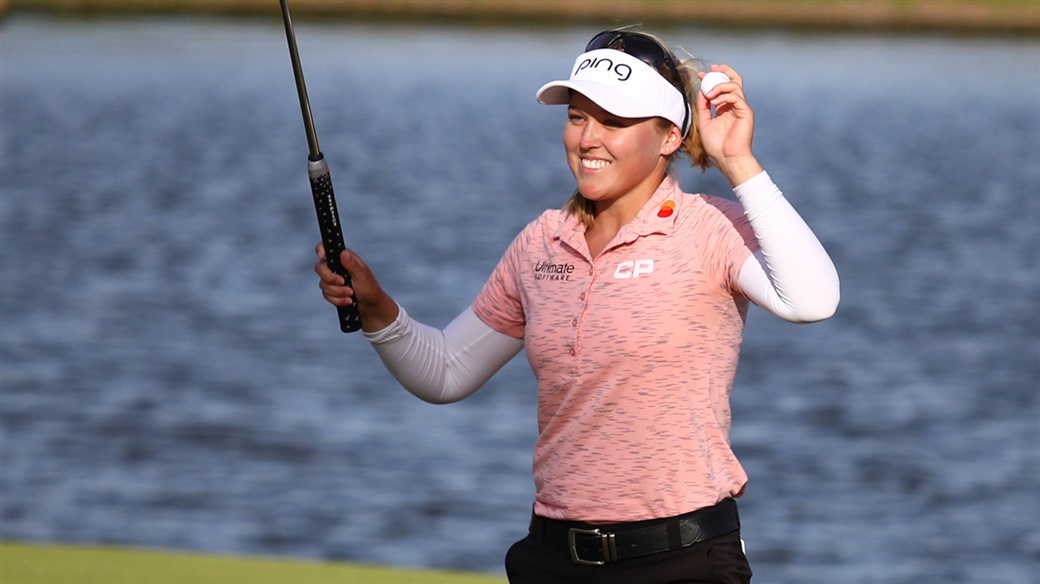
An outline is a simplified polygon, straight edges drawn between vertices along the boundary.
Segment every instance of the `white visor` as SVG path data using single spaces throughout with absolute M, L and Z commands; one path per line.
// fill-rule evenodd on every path
M 688 129 L 683 127 L 684 119 L 689 120 L 686 104 L 681 93 L 652 67 L 635 57 L 614 49 L 598 49 L 578 55 L 569 79 L 550 82 L 541 87 L 536 94 L 537 102 L 548 105 L 569 104 L 571 90 L 581 93 L 608 112 L 626 118 L 661 117 L 672 122 L 684 135 Z

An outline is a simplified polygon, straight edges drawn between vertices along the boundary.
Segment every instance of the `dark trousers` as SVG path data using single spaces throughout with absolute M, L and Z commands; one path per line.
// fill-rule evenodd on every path
M 510 584 L 570 584 L 574 583 L 617 584 L 749 584 L 752 573 L 742 547 L 739 531 L 697 543 L 688 547 L 597 566 L 575 564 L 567 552 L 548 547 L 531 535 L 512 545 L 505 558 L 506 571 Z

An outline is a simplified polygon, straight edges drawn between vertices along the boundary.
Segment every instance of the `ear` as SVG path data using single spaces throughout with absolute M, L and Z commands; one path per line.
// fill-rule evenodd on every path
M 661 147 L 661 155 L 666 157 L 670 156 L 678 150 L 682 146 L 683 138 L 678 127 L 674 125 L 669 125 L 669 128 L 663 139 Z

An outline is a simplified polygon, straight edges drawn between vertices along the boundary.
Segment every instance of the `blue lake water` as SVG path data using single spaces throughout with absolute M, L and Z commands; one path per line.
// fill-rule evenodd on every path
M 0 29 L 0 539 L 82 542 L 498 571 L 506 547 L 524 534 L 531 503 L 530 456 L 535 434 L 533 377 L 520 357 L 468 401 L 448 406 L 422 404 L 397 386 L 360 335 L 342 335 L 311 271 L 317 229 L 306 177 L 306 147 L 281 22 L 179 18 L 51 20 L 14 15 Z M 843 305 L 831 321 L 801 328 L 752 310 L 734 396 L 733 444 L 752 478 L 742 502 L 744 533 L 757 581 L 772 583 L 1033 583 L 1040 570 L 1040 237 L 1040 40 L 807 34 L 675 28 L 663 36 L 711 62 L 728 62 L 742 72 L 758 115 L 756 153 L 831 251 L 843 280 Z M 469 303 L 515 233 L 543 209 L 561 205 L 573 187 L 559 144 L 564 110 L 536 105 L 532 93 L 545 81 L 563 75 L 593 30 L 297 24 L 297 32 L 321 144 L 330 162 L 349 244 L 362 253 L 394 296 L 423 322 L 442 326 Z M 683 173 L 687 191 L 729 192 L 717 174 Z

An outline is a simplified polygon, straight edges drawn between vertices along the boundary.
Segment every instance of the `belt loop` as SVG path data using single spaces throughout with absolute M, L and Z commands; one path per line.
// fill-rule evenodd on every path
M 671 518 L 665 522 L 668 544 L 670 550 L 676 550 L 683 547 L 682 535 L 679 518 Z
M 539 544 L 544 543 L 545 522 L 532 511 L 531 519 L 529 527 L 529 534 L 533 541 L 537 541 Z

